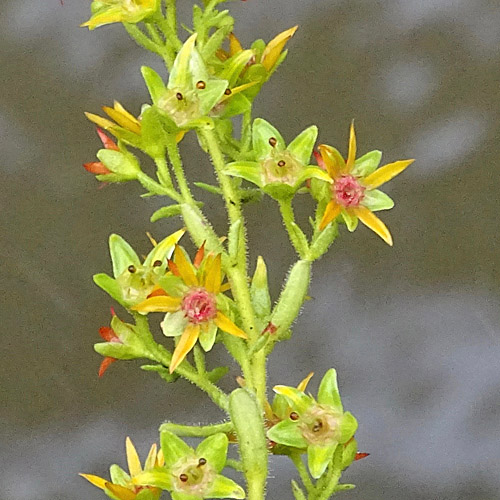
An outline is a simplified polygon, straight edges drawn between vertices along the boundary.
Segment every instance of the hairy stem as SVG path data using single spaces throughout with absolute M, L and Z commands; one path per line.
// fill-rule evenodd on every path
M 229 433 L 235 431 L 232 422 L 226 422 L 219 424 L 213 424 L 202 426 L 192 426 L 166 422 L 160 426 L 160 431 L 169 431 L 176 435 L 184 437 L 207 437 L 219 433 Z

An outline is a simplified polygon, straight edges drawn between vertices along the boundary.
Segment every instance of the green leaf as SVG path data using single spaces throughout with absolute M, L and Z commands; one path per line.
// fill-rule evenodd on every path
M 307 450 L 308 460 L 308 467 L 311 474 L 313 478 L 317 479 L 322 476 L 326 469 L 333 455 L 337 446 L 337 443 L 324 446 L 314 445 L 309 445 Z
M 318 391 L 318 397 L 317 399 L 320 404 L 324 404 L 329 406 L 333 408 L 336 412 L 343 413 L 343 408 L 338 388 L 336 369 L 332 369 L 328 370 L 322 379 Z
M 164 82 L 160 75 L 156 71 L 151 68 L 146 66 L 141 66 L 141 72 L 151 97 L 153 103 L 157 105 L 160 99 L 166 91 L 166 87 Z
M 349 412 L 345 412 L 342 418 L 340 425 L 340 430 L 341 436 L 339 442 L 343 444 L 350 440 L 354 435 L 358 427 L 358 423 L 355 417 Z
M 217 367 L 207 373 L 207 377 L 209 381 L 215 384 L 223 377 L 229 372 L 229 368 L 225 366 L 220 366 L 222 367 Z
M 126 345 L 116 342 L 106 342 L 102 343 L 98 343 L 94 345 L 95 351 L 103 356 L 108 357 L 112 357 L 117 359 L 126 360 L 136 359 L 144 356 L 144 353 L 140 352 L 136 349 Z
M 162 379 L 169 383 L 173 382 L 179 378 L 179 375 L 175 373 L 170 374 L 168 369 L 162 365 L 156 364 L 158 365 L 141 365 L 141 369 L 145 371 L 158 373 Z
M 262 187 L 262 182 L 260 164 L 256 162 L 244 161 L 229 163 L 225 168 L 223 172 L 229 175 L 242 178 L 251 182 L 255 184 L 260 187 Z
M 280 422 L 271 428 L 267 433 L 268 438 L 273 441 L 280 444 L 296 448 L 303 449 L 307 448 L 307 443 L 302 434 L 296 422 L 287 419 Z
M 382 157 L 382 151 L 374 150 L 364 155 L 356 160 L 352 171 L 352 175 L 359 177 L 365 177 L 375 171 L 379 165 Z
M 166 313 L 164 320 L 160 324 L 163 334 L 168 337 L 176 337 L 182 335 L 188 323 L 188 320 L 186 316 L 184 311 L 179 311 L 172 313 Z
M 206 498 L 220 498 L 245 499 L 245 491 L 237 483 L 232 480 L 221 475 L 217 475 L 214 481 L 208 490 L 206 494 L 205 493 Z
M 139 257 L 130 245 L 120 236 L 116 234 L 111 234 L 109 238 L 109 246 L 113 267 L 113 274 L 115 278 L 119 277 L 131 264 L 140 268 L 141 264 Z
M 256 268 L 251 283 L 250 292 L 252 304 L 254 308 L 256 315 L 261 318 L 267 318 L 271 311 L 271 305 L 272 305 L 268 287 L 267 268 L 263 257 L 259 256 L 257 260 Z
M 365 194 L 361 204 L 366 207 L 372 211 L 378 211 L 392 209 L 394 206 L 394 201 L 386 194 L 379 190 L 375 189 L 373 190 L 365 191 Z
M 119 303 L 123 305 L 127 305 L 123 298 L 122 289 L 117 281 L 106 274 L 101 273 L 93 276 L 93 279 L 96 285 L 98 286 Z
M 134 483 L 140 485 L 145 485 L 154 486 L 159 488 L 163 490 L 171 490 L 173 486 L 173 482 L 172 473 L 163 469 L 152 469 L 154 470 L 145 471 L 138 475 L 134 476 Z
M 313 125 L 306 129 L 302 132 L 288 145 L 287 150 L 293 154 L 303 165 L 308 165 L 310 161 L 318 133 L 318 128 Z
M 201 182 L 194 182 L 194 185 L 212 194 L 221 195 L 222 195 L 222 189 L 217 186 L 215 186 Z
M 166 466 L 168 468 L 172 466 L 177 462 L 184 457 L 194 455 L 194 451 L 182 439 L 170 432 L 165 430 L 160 432 L 160 436 L 161 448 L 163 452 Z
M 110 476 L 112 484 L 117 484 L 122 486 L 126 486 L 130 481 L 130 475 L 123 470 L 119 465 L 113 464 L 110 468 Z
M 217 433 L 203 440 L 196 449 L 196 454 L 198 458 L 205 458 L 210 465 L 219 473 L 220 473 L 225 466 L 228 449 L 228 439 L 225 433 Z
M 153 213 L 150 219 L 151 222 L 155 222 L 161 219 L 179 215 L 181 214 L 181 205 L 177 204 L 167 206 L 159 209 Z
M 258 118 L 253 121 L 253 148 L 259 160 L 267 157 L 275 147 L 279 151 L 285 150 L 286 146 L 283 138 L 277 129 L 264 119 Z M 277 141 L 274 147 L 269 142 L 272 138 Z

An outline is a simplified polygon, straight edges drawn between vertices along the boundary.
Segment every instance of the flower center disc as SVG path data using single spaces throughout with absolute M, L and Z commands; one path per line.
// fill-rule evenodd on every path
M 344 207 L 357 207 L 364 198 L 365 187 L 361 185 L 356 177 L 352 175 L 343 175 L 340 179 L 336 180 L 333 187 L 337 203 Z
M 182 304 L 182 308 L 190 322 L 196 324 L 211 320 L 216 316 L 217 312 L 216 300 L 214 295 L 203 288 L 195 288 L 188 292 L 188 293 L 184 298 Z

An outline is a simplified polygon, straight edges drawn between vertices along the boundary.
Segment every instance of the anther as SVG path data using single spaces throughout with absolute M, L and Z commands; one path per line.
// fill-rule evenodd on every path
M 228 96 L 229 94 L 230 96 L 232 92 L 231 89 L 227 88 L 224 93 L 224 94 Z
M 269 137 L 269 143 L 273 148 L 277 143 L 277 139 L 275 137 L 271 137 L 270 139 Z
M 286 164 L 287 163 L 283 160 L 281 160 L 278 162 L 278 166 L 280 167 L 284 167 Z
M 201 80 L 197 82 L 196 87 L 199 89 L 205 89 L 206 87 L 206 83 L 203 81 Z
M 315 433 L 320 431 L 323 425 L 322 422 L 317 422 L 313 427 L 312 429 Z
M 208 461 L 204 458 L 200 458 L 198 462 L 198 466 L 204 466 L 207 462 Z
M 129 265 L 131 266 L 127 266 L 129 267 L 127 268 L 130 273 L 135 273 L 136 271 L 136 267 L 133 265 Z
M 291 412 L 290 415 L 290 419 L 293 421 L 295 421 L 299 419 L 299 415 L 295 412 Z
M 176 98 L 180 101 L 183 100 L 183 94 L 181 92 L 177 92 L 176 94 Z
M 187 482 L 189 478 L 187 474 L 183 473 L 184 474 L 180 474 L 179 479 L 183 482 Z
M 156 260 L 155 262 L 154 260 L 153 267 L 160 267 L 162 265 L 162 261 L 160 260 Z

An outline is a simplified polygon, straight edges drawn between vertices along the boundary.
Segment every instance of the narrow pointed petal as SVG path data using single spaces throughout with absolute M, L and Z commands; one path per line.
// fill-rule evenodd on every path
M 92 113 L 84 112 L 86 113 L 84 113 L 88 120 L 89 120 L 105 130 L 108 130 L 113 128 L 117 126 L 116 124 L 111 121 L 100 116 Z
M 128 436 L 126 439 L 126 452 L 127 462 L 129 470 L 131 477 L 135 476 L 142 472 L 142 469 L 139 457 L 135 447 Z
M 353 208 L 354 213 L 359 219 L 365 225 L 373 231 L 383 239 L 388 245 L 393 246 L 393 240 L 391 235 L 386 225 L 375 215 L 367 207 L 360 206 L 354 209 Z
M 161 241 L 157 244 L 153 248 L 146 258 L 144 262 L 144 266 L 150 266 L 157 260 L 164 262 L 164 258 L 170 258 L 174 250 L 175 246 L 181 238 L 185 233 L 185 229 L 181 229 L 168 236 Z
M 204 285 L 207 291 L 216 294 L 220 293 L 221 285 L 221 254 L 218 254 L 213 260 L 212 264 L 207 271 L 206 276 L 204 281 Z
M 84 163 L 83 166 L 87 171 L 95 175 L 105 175 L 113 173 L 101 162 L 90 162 L 88 163 Z
M 140 121 L 133 115 L 124 108 L 119 102 L 115 100 L 114 103 L 114 109 L 118 112 L 123 115 L 128 119 L 133 122 L 137 125 L 140 126 Z
M 144 465 L 144 471 L 146 471 L 155 467 L 156 460 L 157 454 L 157 446 L 155 442 L 151 447 L 150 449 Z
M 135 500 L 136 494 L 131 490 L 122 486 L 107 482 L 106 485 L 106 489 L 108 490 L 115 496 L 121 500 Z
M 97 487 L 103 490 L 105 489 L 105 485 L 109 481 L 105 479 L 95 475 L 90 474 L 86 474 L 80 473 L 79 475 L 87 480 L 92 484 Z
M 176 265 L 181 277 L 186 285 L 191 286 L 198 286 L 199 284 L 198 280 L 196 276 L 192 265 L 187 259 L 184 252 L 180 246 L 176 246 L 174 252 L 174 261 Z
M 101 109 L 109 116 L 119 125 L 128 130 L 134 133 L 139 135 L 141 133 L 141 129 L 140 125 L 134 121 L 129 119 L 128 116 L 113 108 L 105 106 Z
M 298 26 L 295 26 L 279 34 L 272 40 L 268 43 L 262 55 L 261 62 L 267 71 L 270 71 L 274 66 L 279 58 L 280 55 L 289 39 L 292 37 L 298 28 Z
M 192 349 L 196 343 L 198 339 L 200 332 L 200 325 L 189 324 L 182 335 L 179 342 L 174 351 L 169 369 L 170 373 L 173 373 L 180 363 L 184 360 L 186 356 Z
M 102 13 L 93 16 L 86 22 L 80 25 L 80 27 L 87 27 L 92 30 L 100 26 L 112 23 L 119 22 L 123 22 L 123 13 L 121 8 L 115 8 L 113 9 L 109 9 Z
M 99 378 L 101 378 L 107 370 L 111 364 L 118 360 L 115 358 L 107 356 L 108 357 L 105 357 L 101 363 L 99 368 L 98 373 Z
M 324 213 L 319 225 L 319 229 L 322 230 L 339 215 L 341 211 L 341 207 L 332 199 L 327 205 Z
M 310 372 L 299 384 L 297 387 L 298 390 L 304 392 L 305 392 L 308 384 L 314 374 L 314 372 Z
M 396 162 L 388 164 L 376 170 L 371 174 L 362 180 L 363 184 L 370 189 L 376 188 L 387 182 L 405 170 L 408 166 L 414 162 L 414 159 L 410 159 Z
M 340 178 L 341 173 L 345 168 L 345 161 L 344 159 L 337 149 L 327 145 L 321 144 L 318 148 L 321 154 L 321 158 L 328 173 L 332 179 Z
M 246 339 L 248 338 L 247 334 L 233 323 L 230 319 L 221 312 L 217 312 L 217 315 L 214 321 L 215 323 L 221 330 L 234 336 Z
M 179 310 L 182 300 L 181 298 L 166 296 L 153 296 L 138 304 L 132 307 L 131 309 L 142 313 L 155 312 L 175 312 Z
M 118 151 L 119 149 L 116 143 L 110 138 L 99 128 L 97 128 L 97 133 L 101 141 L 106 149 L 109 149 Z
M 309 445 L 308 450 L 308 467 L 311 474 L 313 478 L 318 479 L 325 471 L 333 455 L 337 446 L 337 443 L 324 446 L 314 445 Z
M 238 38 L 232 33 L 230 33 L 229 36 L 230 56 L 232 56 L 244 50 Z
M 313 399 L 305 394 L 301 391 L 293 387 L 280 385 L 276 385 L 273 389 L 275 393 L 285 396 L 293 408 L 300 412 L 306 411 L 313 403 Z
M 200 267 L 201 263 L 203 260 L 205 252 L 205 241 L 200 248 L 198 250 L 193 261 L 193 265 L 198 269 Z
M 346 173 L 350 173 L 354 167 L 356 156 L 357 148 L 355 131 L 354 126 L 354 122 L 352 122 L 350 128 L 349 149 L 348 156 L 345 169 Z

